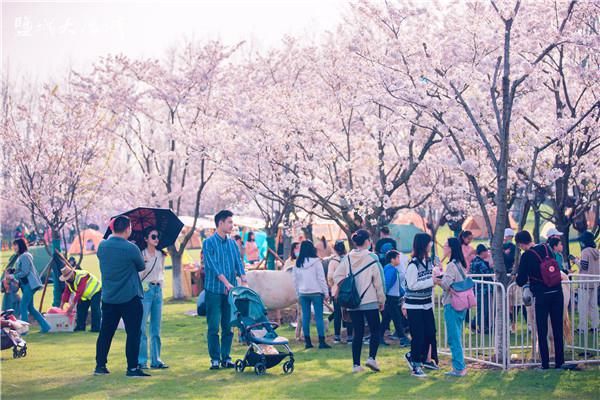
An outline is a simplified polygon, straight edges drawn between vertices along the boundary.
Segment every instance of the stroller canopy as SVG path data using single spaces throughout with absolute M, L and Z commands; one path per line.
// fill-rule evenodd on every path
M 260 297 L 256 292 L 249 288 L 240 286 L 230 290 L 228 299 L 231 310 L 230 323 L 234 324 L 234 326 L 239 326 L 241 320 L 254 323 L 265 321 L 267 321 L 266 314 L 266 309 Z

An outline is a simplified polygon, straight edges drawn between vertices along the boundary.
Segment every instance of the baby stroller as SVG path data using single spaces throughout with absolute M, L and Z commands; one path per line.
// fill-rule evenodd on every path
M 21 321 L 18 321 L 14 315 L 14 310 L 10 309 L 0 313 L 1 331 L 0 350 L 13 349 L 13 358 L 21 358 L 27 356 L 27 345 L 25 340 L 19 334 L 28 332 L 28 324 Z
M 275 366 L 289 355 L 289 359 L 283 365 L 283 372 L 290 375 L 294 370 L 294 358 L 287 339 L 278 335 L 275 331 L 278 327 L 277 323 L 268 320 L 266 316 L 267 313 L 259 295 L 251 289 L 244 287 L 236 287 L 230 290 L 228 299 L 231 309 L 231 325 L 240 328 L 241 339 L 249 346 L 243 359 L 238 359 L 234 365 L 237 372 L 243 372 L 246 367 L 254 367 L 254 372 L 258 375 L 264 375 L 266 370 Z

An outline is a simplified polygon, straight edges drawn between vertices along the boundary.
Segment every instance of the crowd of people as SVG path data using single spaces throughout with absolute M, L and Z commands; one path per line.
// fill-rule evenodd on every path
M 398 251 L 396 242 L 389 234 L 389 228 L 381 229 L 381 237 L 373 247 L 368 231 L 360 229 L 352 235 L 353 249 L 348 252 L 343 241 L 335 242 L 331 258 L 322 257 L 310 241 L 292 244 L 291 260 L 296 262 L 285 262 L 288 268 L 294 267 L 295 282 L 303 314 L 302 321 L 306 348 L 311 348 L 310 331 L 310 307 L 313 307 L 321 348 L 330 348 L 323 340 L 323 302 L 331 298 L 333 303 L 334 343 L 340 343 L 342 322 L 347 327 L 347 342 L 352 344 L 353 373 L 363 371 L 361 356 L 363 340 L 368 341 L 369 353 L 365 366 L 375 371 L 380 371 L 376 358 L 379 345 L 387 345 L 384 339 L 392 321 L 395 328 L 394 338 L 399 339 L 400 347 L 411 346 L 405 357 L 412 374 L 417 377 L 426 377 L 425 369 L 438 370 L 438 364 L 433 295 L 435 286 L 441 286 L 444 323 L 452 358 L 452 368 L 446 375 L 460 377 L 467 374 L 462 345 L 463 327 L 467 320 L 473 332 L 489 333 L 491 325 L 493 285 L 474 285 L 470 275 L 483 282 L 494 282 L 495 272 L 490 249 L 482 243 L 472 247 L 473 233 L 464 230 L 457 238 L 449 238 L 443 249 L 443 260 L 448 260 L 444 268 L 432 253 L 433 241 L 430 235 L 423 233 L 417 234 L 414 239 L 411 260 Z M 549 369 L 548 332 L 548 316 L 553 323 L 556 368 L 564 367 L 563 325 L 563 302 L 560 273 L 569 269 L 562 256 L 561 232 L 554 229 L 549 232 L 547 242 L 535 245 L 528 231 L 515 232 L 510 227 L 504 231 L 503 255 L 506 271 L 511 281 L 516 281 L 519 286 L 530 286 L 535 300 L 535 319 L 538 332 L 542 369 Z M 597 285 L 581 283 L 579 287 L 578 311 L 580 315 L 578 332 L 586 328 L 589 319 L 592 332 L 598 329 Z M 581 259 L 573 258 L 574 262 L 580 265 L 580 273 L 600 276 L 599 255 L 592 232 L 584 232 L 579 239 L 582 249 Z M 360 306 L 350 309 L 341 307 L 337 298 L 338 285 L 351 274 L 360 297 Z M 557 281 L 544 281 L 548 260 L 552 260 Z M 469 300 L 458 291 L 472 292 Z M 522 251 L 519 263 L 515 268 L 518 250 Z M 364 338 L 365 325 L 369 328 L 369 338 Z M 469 310 L 474 307 L 474 314 L 469 321 Z M 473 304 L 460 307 L 461 301 Z
M 291 270 L 300 309 L 305 348 L 312 348 L 310 315 L 314 314 L 320 349 L 328 350 L 324 321 L 324 303 L 333 303 L 333 344 L 342 343 L 342 327 L 346 328 L 346 343 L 351 344 L 352 372 L 363 372 L 361 357 L 363 343 L 368 342 L 368 356 L 364 365 L 374 371 L 381 371 L 376 357 L 380 345 L 389 345 L 385 335 L 394 323 L 395 333 L 386 337 L 398 340 L 400 347 L 411 347 L 405 358 L 413 377 L 426 377 L 425 369 L 438 370 L 438 361 L 433 297 L 436 285 L 442 289 L 443 316 L 452 358 L 452 368 L 446 375 L 461 377 L 467 373 L 462 344 L 463 325 L 469 322 L 472 330 L 488 332 L 490 313 L 489 300 L 493 294 L 492 286 L 480 285 L 475 289 L 469 274 L 484 281 L 493 281 L 494 267 L 489 248 L 483 244 L 472 247 L 473 234 L 467 230 L 449 239 L 443 248 L 442 261 L 432 255 L 433 239 L 428 233 L 419 233 L 413 238 L 411 258 L 400 252 L 388 228 L 383 227 L 378 242 L 373 243 L 369 232 L 361 228 L 352 234 L 350 251 L 343 240 L 330 246 L 326 240 L 294 242 L 284 268 Z M 155 227 L 148 227 L 143 234 L 145 245 L 141 248 L 127 240 L 131 234 L 131 222 L 127 216 L 119 216 L 110 221 L 111 236 L 99 244 L 97 253 L 101 274 L 100 279 L 82 269 L 72 260 L 61 269 L 60 281 L 65 283 L 61 304 L 69 314 L 77 310 L 76 330 L 85 330 L 88 311 L 91 307 L 91 332 L 98 332 L 95 375 L 108 375 L 107 362 L 112 340 L 120 320 L 124 323 L 126 334 L 127 377 L 150 377 L 145 368 L 164 369 L 169 367 L 161 358 L 161 327 L 165 261 L 166 253 L 158 248 L 161 232 Z M 548 317 L 552 325 L 556 368 L 564 365 L 563 324 L 563 298 L 560 273 L 565 264 L 562 258 L 561 232 L 551 231 L 547 243 L 535 244 L 527 231 L 515 232 L 509 228 L 504 233 L 503 255 L 507 272 L 520 287 L 528 285 L 535 299 L 535 315 L 543 370 L 549 368 Z M 235 368 L 230 355 L 233 337 L 230 321 L 229 291 L 238 284 L 247 285 L 243 254 L 240 250 L 240 237 L 231 237 L 233 229 L 233 212 L 223 210 L 215 215 L 215 233 L 203 242 L 204 279 L 208 349 L 211 370 Z M 41 332 L 47 332 L 52 328 L 33 305 L 34 293 L 43 287 L 24 238 L 16 238 L 13 243 L 16 259 L 14 270 L 5 277 L 9 282 L 15 282 L 22 292 L 19 308 L 22 320 L 28 321 L 30 312 L 41 326 Z M 578 304 L 580 329 L 585 329 L 591 319 L 591 329 L 598 330 L 597 285 L 581 285 Z M 586 232 L 579 239 L 582 246 L 581 259 L 572 259 L 580 266 L 580 273 L 600 276 L 599 255 L 593 234 Z M 351 276 L 359 300 L 354 307 L 345 307 L 340 298 L 340 287 Z M 252 246 L 247 244 L 245 256 L 252 262 L 257 257 Z M 475 315 L 469 321 L 469 311 L 476 305 Z M 523 251 L 516 267 L 517 248 Z M 250 236 L 247 243 L 255 243 Z

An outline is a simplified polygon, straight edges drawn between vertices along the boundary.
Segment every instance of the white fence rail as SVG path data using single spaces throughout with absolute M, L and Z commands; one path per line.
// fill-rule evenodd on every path
M 504 369 L 519 367 L 541 366 L 533 305 L 526 307 L 523 302 L 522 289 L 512 282 L 506 289 L 501 283 L 492 281 L 494 275 L 471 275 L 475 283 L 477 307 L 469 311 L 463 332 L 463 346 L 465 359 Z M 598 293 L 600 285 L 600 277 L 580 274 L 571 276 L 569 280 L 564 280 L 562 285 L 565 311 L 563 325 L 565 362 L 578 364 L 583 363 L 600 363 L 600 337 L 598 303 Z M 450 355 L 445 327 L 441 292 L 436 290 L 434 304 L 438 328 L 437 332 L 438 348 L 440 353 Z M 554 358 L 554 348 L 550 328 L 549 337 L 550 360 Z

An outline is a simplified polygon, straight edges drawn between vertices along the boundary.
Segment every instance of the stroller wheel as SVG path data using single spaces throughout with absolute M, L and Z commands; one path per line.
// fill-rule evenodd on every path
M 20 357 L 25 357 L 27 354 L 27 348 L 26 346 L 20 349 Z
M 245 361 L 241 359 L 238 359 L 235 363 L 235 368 L 236 372 L 243 372 L 245 368 Z
M 260 376 L 265 374 L 266 372 L 266 365 L 263 363 L 257 363 L 254 367 L 254 372 L 258 375 Z
M 20 352 L 16 346 L 13 349 L 13 358 L 15 358 L 15 359 L 20 357 Z
M 293 373 L 294 369 L 294 362 L 290 360 L 287 360 L 283 365 L 283 371 L 285 374 L 289 374 Z

